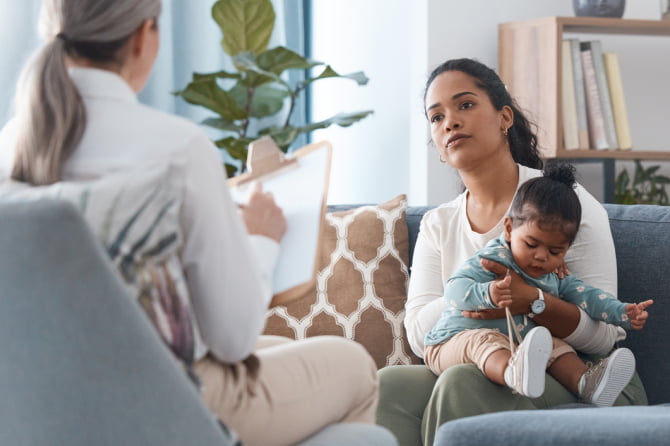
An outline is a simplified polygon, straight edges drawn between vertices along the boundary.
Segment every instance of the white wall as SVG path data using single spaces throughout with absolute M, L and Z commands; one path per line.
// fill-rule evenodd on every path
M 435 149 L 427 145 L 429 135 L 422 109 L 422 97 L 425 80 L 432 69 L 444 60 L 457 57 L 473 57 L 492 67 L 497 66 L 497 24 L 504 22 L 546 16 L 574 16 L 571 0 L 508 0 L 504 2 L 473 0 L 462 2 L 443 0 L 366 0 L 319 0 L 314 2 L 313 57 L 333 65 L 335 69 L 343 71 L 364 70 L 371 80 L 366 87 L 353 86 L 344 81 L 325 81 L 314 90 L 314 119 L 339 112 L 373 108 L 374 116 L 349 128 L 323 130 L 314 135 L 315 140 L 328 139 L 334 144 L 334 160 L 329 197 L 329 203 L 356 203 L 384 201 L 400 193 L 408 193 L 411 204 L 437 204 L 453 198 L 460 190 L 460 182 L 450 168 L 438 162 Z M 639 150 L 670 150 L 670 141 L 663 135 L 670 107 L 670 89 L 662 80 L 670 80 L 670 38 L 624 37 L 602 36 L 604 48 L 619 54 L 634 143 Z M 629 0 L 623 17 L 633 19 L 659 19 L 660 13 L 659 0 Z M 578 170 L 580 180 L 597 198 L 602 199 L 601 170 L 599 164 L 580 164 Z M 617 162 L 619 168 L 630 163 Z M 595 34 L 584 38 L 601 38 Z
M 313 85 L 313 95 L 318 98 L 312 105 L 312 120 L 320 120 L 340 112 L 349 112 L 373 109 L 373 115 L 348 128 L 333 127 L 314 133 L 313 140 L 327 139 L 333 144 L 334 152 L 329 203 L 370 203 L 384 201 L 408 190 L 409 180 L 407 172 L 409 123 L 410 45 L 408 38 L 409 23 L 406 19 L 412 2 L 404 1 L 317 0 L 313 2 L 313 27 L 312 58 L 329 64 L 341 74 L 363 70 L 370 80 L 366 86 L 359 87 L 353 81 L 338 79 L 322 80 Z

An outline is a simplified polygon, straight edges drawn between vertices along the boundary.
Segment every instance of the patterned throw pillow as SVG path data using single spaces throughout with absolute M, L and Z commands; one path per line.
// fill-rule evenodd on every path
M 192 322 L 188 291 L 179 259 L 177 254 L 182 238 L 179 225 L 179 217 L 181 182 L 180 175 L 174 173 L 172 167 L 166 163 L 155 166 L 146 166 L 141 169 L 110 174 L 96 180 L 59 182 L 48 186 L 32 187 L 23 183 L 8 181 L 0 182 L 0 196 L 4 200 L 34 200 L 48 198 L 64 199 L 73 203 L 79 208 L 96 235 L 102 242 L 112 261 L 128 286 L 131 295 L 135 296 L 164 340 L 176 356 L 187 364 L 193 362 L 196 332 Z
M 346 211 L 327 213 L 324 233 L 320 242 L 320 256 L 317 261 L 318 272 L 315 286 L 287 304 L 274 307 L 269 312 L 265 333 L 300 339 L 318 335 L 337 335 L 352 339 L 362 344 L 374 358 L 379 368 L 389 365 L 420 363 L 419 359 L 413 354 L 407 342 L 403 322 L 405 313 L 404 306 L 407 293 L 409 244 L 405 213 L 407 205 L 405 194 L 377 206 L 362 206 Z

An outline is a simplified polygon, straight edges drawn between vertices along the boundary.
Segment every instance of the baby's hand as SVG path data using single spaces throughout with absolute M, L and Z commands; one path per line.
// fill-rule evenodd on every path
M 502 308 L 508 307 L 512 302 L 511 281 L 511 277 L 509 274 L 499 279 L 493 280 L 489 286 L 489 291 L 491 300 L 497 307 Z
M 627 304 L 625 307 L 626 313 L 630 321 L 631 327 L 632 329 L 639 330 L 643 328 L 645 324 L 648 317 L 648 313 L 646 310 L 646 308 L 653 304 L 653 300 L 649 300 L 635 304 Z

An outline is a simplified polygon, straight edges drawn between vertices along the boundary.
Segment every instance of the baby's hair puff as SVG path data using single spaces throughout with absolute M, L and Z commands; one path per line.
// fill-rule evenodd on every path
M 581 205 L 576 190 L 575 167 L 566 163 L 548 163 L 543 172 L 543 176 L 531 179 L 522 184 L 516 194 L 511 206 L 510 215 L 514 227 L 533 222 L 548 230 L 557 229 L 563 232 L 571 244 L 575 239 L 581 219 Z

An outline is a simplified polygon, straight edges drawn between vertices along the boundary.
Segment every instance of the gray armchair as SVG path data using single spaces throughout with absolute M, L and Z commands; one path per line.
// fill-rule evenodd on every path
M 0 363 L 0 444 L 29 445 L 226 445 L 230 443 L 219 424 L 202 403 L 194 387 L 163 344 L 142 312 L 128 294 L 99 244 L 76 209 L 64 201 L 41 200 L 30 202 L 0 202 L 0 333 L 2 359 Z M 387 430 L 371 425 L 341 424 L 331 426 L 306 441 L 303 446 L 330 445 L 395 445 L 395 440 Z

